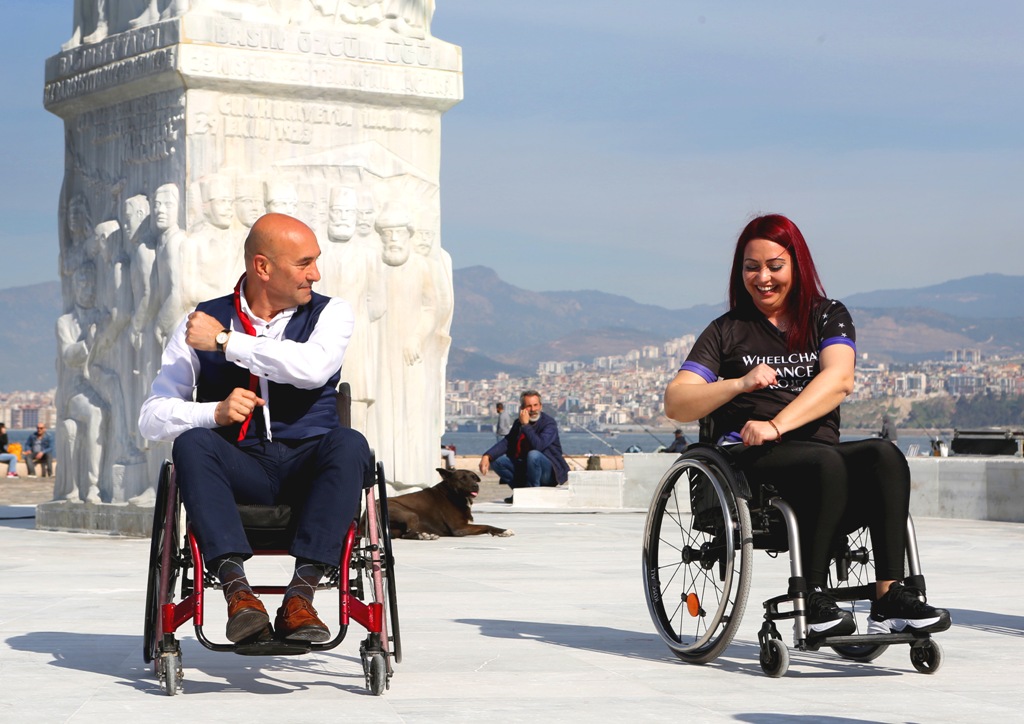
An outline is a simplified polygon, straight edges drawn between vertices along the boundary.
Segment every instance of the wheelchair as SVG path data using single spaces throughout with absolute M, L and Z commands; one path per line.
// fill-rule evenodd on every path
M 794 648 L 811 652 L 823 646 L 832 648 L 841 658 L 862 662 L 872 662 L 892 644 L 909 644 L 911 663 L 918 672 L 930 674 L 939 670 L 943 651 L 928 633 L 910 632 L 827 636 L 809 641 L 805 605 L 808 587 L 802 573 L 799 530 L 793 509 L 768 486 L 754 492 L 726 449 L 703 442 L 691 445 L 664 474 L 655 491 L 645 524 L 642 560 L 645 595 L 650 615 L 661 638 L 679 659 L 699 665 L 714 660 L 729 646 L 739 628 L 751 585 L 753 550 L 765 550 L 772 556 L 789 550 L 790 575 L 787 593 L 764 601 L 764 621 L 758 634 L 760 667 L 772 678 L 785 676 L 791 657 L 775 623 L 791 619 L 794 623 Z M 874 596 L 874 568 L 869 529 L 855 521 L 847 521 L 833 549 L 828 592 L 853 615 L 862 631 Z M 908 584 L 925 591 L 912 519 L 908 518 L 907 542 Z
M 146 600 L 143 653 L 146 664 L 152 663 L 162 688 L 170 696 L 182 690 L 183 673 L 181 645 L 174 633 L 192 619 L 196 637 L 206 649 L 249 656 L 280 655 L 300 655 L 333 649 L 343 642 L 352 619 L 368 631 L 359 648 L 366 686 L 373 695 L 382 695 L 389 686 L 396 664 L 402 659 L 396 588 L 383 465 L 376 463 L 372 481 L 366 481 L 364 517 L 353 521 L 346 534 L 338 567 L 332 570 L 316 590 L 338 589 L 339 627 L 334 639 L 321 643 L 272 639 L 221 644 L 208 638 L 203 629 L 206 590 L 222 588 L 217 580 L 205 567 L 204 557 L 186 519 L 182 525 L 180 497 L 171 462 L 163 463 L 155 503 Z M 255 556 L 286 555 L 291 536 L 289 506 L 238 506 L 247 536 Z M 256 593 L 284 594 L 285 586 L 252 585 Z

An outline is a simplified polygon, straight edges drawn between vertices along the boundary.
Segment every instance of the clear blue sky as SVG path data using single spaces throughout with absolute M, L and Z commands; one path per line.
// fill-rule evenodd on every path
M 442 171 L 443 241 L 457 267 L 486 264 L 511 283 L 532 290 L 598 289 L 673 308 L 722 301 L 732 240 L 752 214 L 771 211 L 787 213 L 801 226 L 812 247 L 828 292 L 834 296 L 885 288 L 918 287 L 984 272 L 1024 274 L 1024 3 L 1008 0 L 969 3 L 944 0 L 861 1 L 857 3 L 655 0 L 438 0 L 433 33 L 464 50 L 465 100 L 444 117 Z M 42 109 L 43 63 L 70 34 L 73 0 L 3 0 L 8 32 L 0 48 L 2 208 L 0 288 L 57 279 L 56 207 L 63 168 L 62 122 Z

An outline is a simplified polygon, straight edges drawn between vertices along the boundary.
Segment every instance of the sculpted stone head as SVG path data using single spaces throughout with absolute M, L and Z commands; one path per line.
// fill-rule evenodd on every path
M 150 214 L 150 206 L 148 198 L 143 193 L 126 199 L 123 206 L 122 228 L 125 236 L 129 241 L 141 241 L 142 234 L 139 233 L 147 222 Z
M 236 214 L 239 220 L 246 228 L 250 228 L 264 213 L 263 194 L 263 183 L 253 177 L 241 177 L 236 180 L 235 189 L 235 198 Z
M 372 194 L 368 189 L 361 189 L 358 194 L 357 220 L 356 227 L 358 235 L 363 236 L 368 236 L 373 232 L 375 224 L 376 214 L 376 204 Z
M 88 204 L 86 197 L 82 194 L 78 193 L 71 198 L 68 204 L 68 213 L 67 222 L 69 231 L 73 239 L 81 239 L 88 235 L 90 228 L 90 216 Z
M 298 187 L 298 204 L 297 217 L 313 229 L 318 225 L 319 210 L 316 189 L 312 184 L 300 184 Z
M 265 200 L 267 213 L 277 213 L 297 217 L 299 204 L 298 192 L 295 186 L 290 182 L 276 179 L 265 182 Z
M 176 184 L 165 184 L 157 188 L 154 197 L 154 202 L 153 206 L 155 227 L 161 232 L 177 229 L 178 225 L 179 204 L 180 194 Z
M 384 207 L 374 226 L 380 236 L 383 247 L 382 254 L 382 260 L 390 266 L 399 266 L 406 263 L 411 252 L 411 242 L 415 229 L 408 211 L 399 204 L 389 204 Z
M 86 262 L 77 268 L 72 278 L 72 293 L 76 305 L 84 309 L 90 309 L 95 305 L 96 287 L 96 268 L 93 262 Z
M 328 237 L 333 242 L 348 242 L 355 233 L 356 229 L 358 198 L 357 192 L 350 187 L 342 186 L 336 186 L 331 189 L 328 213 Z
M 429 256 L 433 250 L 436 242 L 438 222 L 437 214 L 429 214 L 427 215 L 421 215 L 416 227 L 415 240 L 415 251 L 422 256 Z
M 200 188 L 203 201 L 204 214 L 209 223 L 218 228 L 225 229 L 230 228 L 234 212 L 234 190 L 231 180 L 223 176 L 212 176 L 204 179 L 200 182 Z

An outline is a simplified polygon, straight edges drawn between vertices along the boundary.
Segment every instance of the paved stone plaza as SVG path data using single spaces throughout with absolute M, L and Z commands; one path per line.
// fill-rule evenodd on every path
M 946 658 L 940 671 L 929 677 L 913 670 L 906 647 L 893 647 L 870 665 L 841 660 L 831 653 L 794 653 L 790 671 L 783 680 L 764 677 L 757 662 L 758 602 L 781 591 L 786 564 L 758 552 L 751 600 L 736 642 L 719 661 L 700 667 L 679 663 L 656 636 L 646 610 L 639 573 L 642 513 L 521 512 L 519 506 L 485 503 L 477 506 L 476 520 L 514 529 L 516 537 L 396 541 L 397 575 L 405 657 L 384 697 L 372 697 L 364 688 L 357 651 L 360 631 L 356 625 L 338 650 L 307 657 L 250 658 L 206 651 L 184 630 L 185 694 L 168 699 L 142 659 L 142 633 L 148 541 L 41 531 L 33 528 L 32 506 L 0 506 L 0 566 L 0 717 L 9 722 L 153 722 L 214 719 L 225 722 L 306 721 L 401 722 L 514 721 L 969 722 L 1016 720 L 1024 702 L 1018 667 L 1024 651 L 1024 579 L 1019 551 L 1024 547 L 1024 525 L 960 520 L 918 519 L 918 536 L 934 602 L 952 609 L 954 627 L 939 637 Z M 207 631 L 220 634 L 225 614 L 217 593 L 207 608 Z M 291 563 L 262 560 L 256 571 L 286 581 Z M 327 596 L 318 605 L 328 622 L 335 616 Z

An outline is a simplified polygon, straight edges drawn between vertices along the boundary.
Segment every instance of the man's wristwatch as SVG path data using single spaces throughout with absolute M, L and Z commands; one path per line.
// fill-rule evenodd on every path
M 225 328 L 217 334 L 215 338 L 215 342 L 220 352 L 224 352 L 231 330 Z

